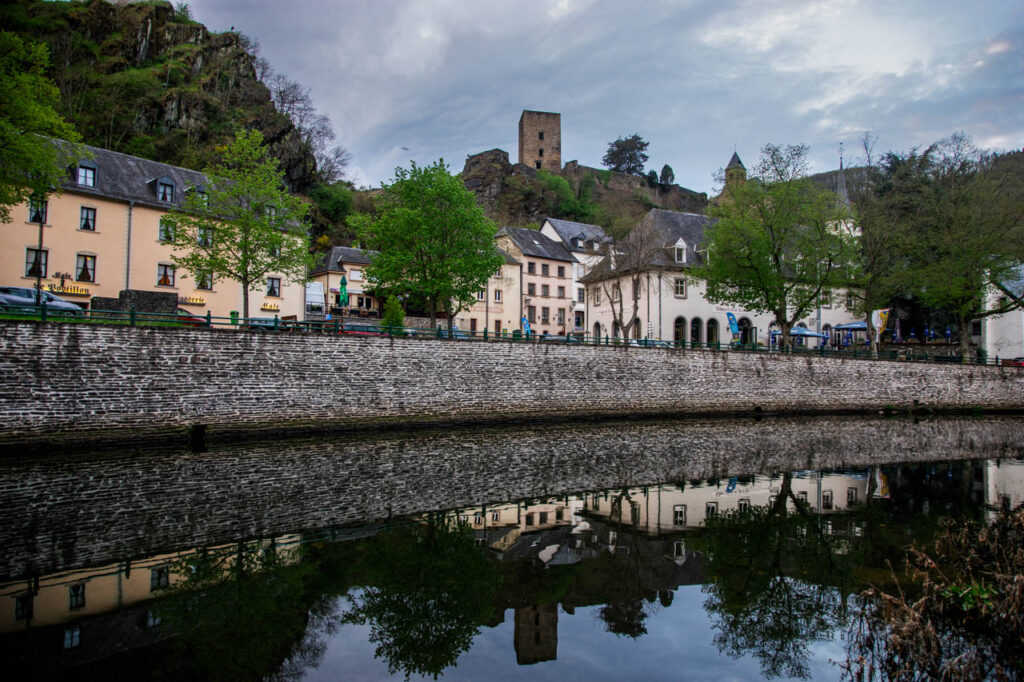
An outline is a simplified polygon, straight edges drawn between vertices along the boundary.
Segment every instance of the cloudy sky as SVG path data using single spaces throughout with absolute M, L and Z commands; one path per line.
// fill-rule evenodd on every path
M 562 159 L 598 167 L 610 140 L 637 132 L 650 143 L 648 169 L 672 165 L 678 183 L 698 191 L 712 191 L 716 173 L 735 151 L 752 167 L 763 143 L 809 143 L 814 171 L 835 169 L 842 141 L 848 166 L 863 158 L 859 140 L 866 130 L 878 136 L 877 151 L 924 145 L 962 129 L 985 148 L 1008 149 L 1024 147 L 1024 3 L 1019 0 L 715 0 L 512 0 L 191 0 L 193 15 L 215 32 L 233 27 L 257 40 L 274 69 L 309 87 L 316 106 L 331 117 L 340 142 L 354 155 L 349 175 L 357 184 L 376 186 L 392 176 L 395 166 L 444 159 L 458 172 L 468 155 L 499 146 L 517 160 L 517 123 L 523 108 L 562 113 Z

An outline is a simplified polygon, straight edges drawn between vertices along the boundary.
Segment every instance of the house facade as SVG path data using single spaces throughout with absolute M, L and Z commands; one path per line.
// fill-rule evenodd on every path
M 577 262 L 571 252 L 559 241 L 554 240 L 537 230 L 513 227 L 504 227 L 495 236 L 498 247 L 522 264 L 520 292 L 522 309 L 520 324 L 525 319 L 531 333 L 536 335 L 551 334 L 562 335 L 572 330 L 574 303 L 572 298 L 573 276 L 573 267 Z
M 34 288 L 38 280 L 42 288 L 88 309 L 93 296 L 117 298 L 122 290 L 137 290 L 176 293 L 180 308 L 195 316 L 229 317 L 232 311 L 242 311 L 244 293 L 239 282 L 195 276 L 174 265 L 172 247 L 160 219 L 182 202 L 187 192 L 202 191 L 207 181 L 202 173 L 94 147 L 86 147 L 91 158 L 83 159 L 70 166 L 60 194 L 51 196 L 40 205 L 27 204 L 11 207 L 11 220 L 0 229 L 0 285 Z M 303 285 L 290 283 L 282 273 L 271 273 L 250 292 L 250 316 L 303 318 Z
M 522 279 L 522 263 L 506 251 L 498 248 L 504 262 L 477 293 L 477 300 L 469 309 L 461 312 L 454 320 L 458 329 L 481 335 L 486 328 L 489 334 L 498 337 L 508 336 L 517 330 L 521 330 L 521 320 L 523 313 L 521 290 L 520 286 Z
M 344 316 L 379 317 L 382 313 L 383 303 L 375 293 L 367 279 L 366 270 L 375 251 L 348 247 L 335 246 L 330 248 L 310 274 L 311 282 L 320 283 L 325 300 L 324 310 L 333 317 Z M 347 302 L 343 303 L 342 292 L 343 288 L 347 296 Z
M 541 227 L 541 233 L 556 241 L 561 241 L 577 261 L 572 268 L 572 290 L 573 306 L 572 312 L 573 326 L 572 333 L 582 334 L 587 332 L 586 299 L 586 286 L 580 281 L 602 258 L 612 240 L 608 236 L 600 226 L 557 219 L 547 218 Z

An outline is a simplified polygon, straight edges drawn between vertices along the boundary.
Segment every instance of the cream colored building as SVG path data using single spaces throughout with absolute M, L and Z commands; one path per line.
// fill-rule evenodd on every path
M 522 319 L 528 320 L 530 332 L 536 336 L 547 334 L 561 335 L 572 331 L 574 303 L 573 298 L 573 267 L 577 262 L 570 251 L 559 241 L 554 240 L 538 231 L 525 228 L 505 227 L 496 234 L 497 246 L 522 264 L 520 290 L 522 313 L 518 328 L 523 330 Z
M 3 285 L 35 288 L 38 271 L 44 289 L 88 309 L 92 296 L 116 298 L 122 290 L 160 291 L 176 294 L 180 308 L 195 316 L 228 317 L 231 311 L 242 311 L 243 291 L 238 282 L 199 280 L 172 263 L 173 250 L 161 229 L 160 218 L 181 202 L 187 192 L 203 189 L 207 179 L 199 172 L 93 147 L 86 147 L 92 157 L 70 167 L 60 195 L 52 195 L 42 206 L 19 205 L 11 208 L 11 221 L 0 229 L 0 281 Z M 303 318 L 304 285 L 291 283 L 281 273 L 271 273 L 250 294 L 250 316 Z M 42 250 L 39 249 L 40 217 L 42 221 Z
M 572 268 L 572 285 L 571 289 L 573 298 L 572 316 L 573 320 L 573 333 L 584 334 L 588 331 L 586 287 L 580 280 L 600 262 L 612 240 L 600 226 L 550 218 L 546 218 L 540 230 L 542 234 L 556 241 L 561 241 L 577 261 Z
M 331 248 L 323 257 L 320 263 L 310 274 L 311 281 L 322 283 L 326 302 L 325 311 L 333 317 L 345 316 L 378 317 L 383 314 L 383 302 L 374 293 L 366 275 L 366 270 L 371 258 L 376 252 L 362 249 L 336 246 Z M 342 290 L 343 286 L 347 295 L 347 304 L 342 305 Z
M 477 301 L 467 310 L 461 312 L 455 320 L 458 329 L 481 336 L 485 328 L 495 338 L 506 337 L 516 330 L 520 330 L 523 312 L 520 285 L 522 278 L 522 264 L 507 252 L 499 248 L 498 250 L 504 261 L 497 271 L 486 281 L 484 288 L 477 292 Z

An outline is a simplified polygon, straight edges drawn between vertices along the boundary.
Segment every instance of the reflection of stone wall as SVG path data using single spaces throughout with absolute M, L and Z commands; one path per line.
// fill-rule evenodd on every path
M 916 422 L 909 419 L 820 418 L 812 419 L 719 420 L 470 430 L 273 442 L 219 446 L 199 455 L 177 450 L 132 449 L 95 454 L 17 452 L 0 464 L 0 581 L 151 556 L 159 553 L 360 524 L 432 510 L 445 510 L 648 484 L 762 472 L 955 458 L 1015 458 L 1024 455 L 1024 422 L 1018 419 L 947 419 Z
M 558 608 L 557 601 L 518 608 L 514 611 L 514 645 L 518 665 L 528 665 L 539 662 L 557 660 Z
M 0 328 L 0 438 L 8 442 L 65 432 L 74 437 L 142 438 L 153 433 L 203 423 L 212 437 L 286 428 L 366 428 L 413 423 L 551 420 L 584 416 L 691 415 L 713 413 L 867 411 L 919 402 L 939 408 L 1024 408 L 1024 373 L 1017 368 L 878 362 L 799 355 L 525 343 L 448 341 L 431 338 L 388 338 L 219 330 L 135 328 L 65 324 L 6 323 Z

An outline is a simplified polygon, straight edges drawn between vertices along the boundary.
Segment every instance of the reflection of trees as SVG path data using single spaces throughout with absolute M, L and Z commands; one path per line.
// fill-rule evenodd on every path
M 311 606 L 306 587 L 307 577 L 316 568 L 308 564 L 286 560 L 267 543 L 240 543 L 234 551 L 227 552 L 205 549 L 187 557 L 174 570 L 183 577 L 170 591 L 169 597 L 157 603 L 155 611 L 176 635 L 180 653 L 173 665 L 181 667 L 174 675 L 186 678 L 235 680 L 261 678 L 284 679 L 298 677 L 304 668 L 318 663 L 326 648 L 323 638 L 336 619 L 330 611 L 330 601 L 318 599 Z
M 482 549 L 475 546 L 472 535 L 467 527 L 451 525 L 441 517 L 424 524 L 392 530 L 376 538 L 361 559 L 367 586 L 342 618 L 347 623 L 370 624 L 370 640 L 376 645 L 376 656 L 385 660 L 391 673 L 401 671 L 407 678 L 414 674 L 437 676 L 468 649 L 481 624 L 490 619 L 493 598 L 499 582 L 499 575 Z
M 849 582 L 850 564 L 837 538 L 823 532 L 820 516 L 811 513 L 807 503 L 796 498 L 792 490 L 792 474 L 785 473 L 781 489 L 771 506 L 753 507 L 744 512 L 726 512 L 706 522 L 707 531 L 697 539 L 697 547 L 705 553 L 707 575 L 705 608 L 713 618 L 717 618 L 715 642 L 720 651 L 734 657 L 753 653 L 759 660 L 765 677 L 787 676 L 804 678 L 808 676 L 809 644 L 830 637 L 833 629 L 846 618 L 845 591 Z

